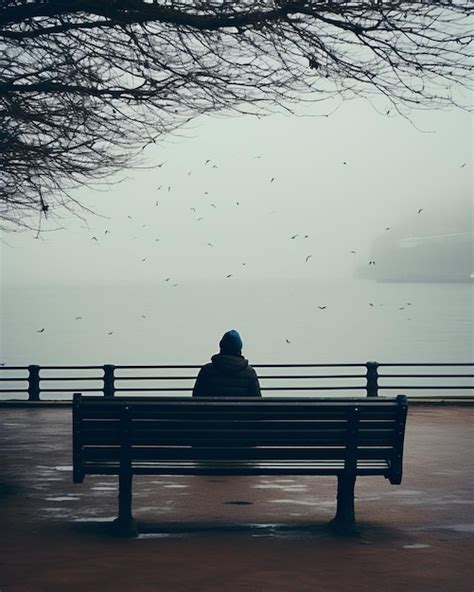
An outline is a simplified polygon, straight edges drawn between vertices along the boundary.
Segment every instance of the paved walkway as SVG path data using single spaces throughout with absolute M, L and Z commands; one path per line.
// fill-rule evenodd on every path
M 473 454 L 474 409 L 469 407 L 420 407 L 409 411 L 403 485 L 394 487 L 381 477 L 359 478 L 356 488 L 356 509 L 362 537 L 347 540 L 333 536 L 324 527 L 335 511 L 336 478 L 206 477 L 136 477 L 134 488 L 134 512 L 143 534 L 133 541 L 111 537 L 108 525 L 116 513 L 116 477 L 88 477 L 81 486 L 71 483 L 71 424 L 70 409 L 0 409 L 0 505 L 2 532 L 0 543 L 0 592 L 311 592 L 377 591 L 390 592 L 472 592 L 474 584 L 472 557 L 474 537 Z

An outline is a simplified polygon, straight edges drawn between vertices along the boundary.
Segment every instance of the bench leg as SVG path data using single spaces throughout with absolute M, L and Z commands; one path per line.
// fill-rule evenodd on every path
M 119 488 L 118 503 L 119 501 L 118 517 L 114 522 L 114 529 L 116 533 L 122 536 L 134 537 L 138 535 L 138 531 L 136 523 L 132 515 L 132 473 L 124 474 L 123 473 L 119 475 Z
M 356 476 L 353 475 L 342 474 L 338 476 L 337 503 L 336 517 L 331 521 L 330 526 L 335 533 L 345 535 L 354 535 L 358 534 L 355 522 L 354 495 Z

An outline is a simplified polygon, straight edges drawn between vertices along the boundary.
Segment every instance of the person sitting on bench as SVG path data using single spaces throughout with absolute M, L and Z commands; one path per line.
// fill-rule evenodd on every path
M 255 370 L 241 354 L 243 344 L 239 333 L 235 330 L 230 330 L 225 333 L 219 343 L 220 353 L 211 356 L 211 363 L 205 364 L 200 370 L 193 389 L 193 397 L 200 397 L 229 396 L 233 397 L 250 396 L 261 396 L 259 381 Z

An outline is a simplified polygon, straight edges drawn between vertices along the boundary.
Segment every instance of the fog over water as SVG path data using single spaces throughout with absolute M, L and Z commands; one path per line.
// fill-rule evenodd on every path
M 43 223 L 44 234 L 20 233 L 4 235 L 1 250 L 2 276 L 1 305 L 1 361 L 9 364 L 204 363 L 215 350 L 222 332 L 233 327 L 242 332 L 246 354 L 253 362 L 408 361 L 470 361 L 473 357 L 473 284 L 391 284 L 358 279 L 358 272 L 370 263 L 374 241 L 386 232 L 404 236 L 472 232 L 472 117 L 461 111 L 425 112 L 414 115 L 412 123 L 361 101 L 346 102 L 330 117 L 272 116 L 262 119 L 235 116 L 200 119 L 184 131 L 144 150 L 147 165 L 156 167 L 127 173 L 125 181 L 98 191 L 82 187 L 73 196 L 95 211 L 81 220 L 69 214 Z M 324 112 L 321 105 L 311 113 Z

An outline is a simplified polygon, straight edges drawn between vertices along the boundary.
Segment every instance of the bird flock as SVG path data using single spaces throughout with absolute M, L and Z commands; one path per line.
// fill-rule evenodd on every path
M 295 241 L 309 239 L 309 234 L 296 233 L 289 236 L 289 240 Z M 172 185 L 161 184 L 156 187 L 156 191 L 163 192 L 170 194 L 173 188 Z M 189 210 L 195 217 L 196 222 L 200 222 L 204 220 L 197 208 L 193 206 Z M 209 169 L 218 169 L 218 165 L 210 159 L 206 159 L 203 163 L 203 166 Z M 179 286 L 179 282 L 173 281 L 173 277 L 167 277 L 162 281 L 167 285 L 174 288 Z M 307 265 L 314 256 L 310 253 L 305 255 L 304 262 Z M 268 182 L 271 186 L 277 182 L 277 177 L 273 176 L 268 178 Z M 328 304 L 316 306 L 318 311 L 325 311 L 328 309 Z M 93 235 L 90 239 L 100 245 L 101 242 L 97 235 Z M 229 280 L 234 277 L 235 273 L 227 273 L 224 277 L 225 280 Z M 111 230 L 105 228 L 102 238 L 112 234 Z M 168 162 L 164 161 L 155 166 L 161 170 Z M 162 202 L 160 199 L 154 199 L 154 206 L 159 207 Z M 368 262 L 368 266 L 376 266 L 376 261 L 371 258 Z M 405 306 L 411 306 L 412 302 L 407 302 L 403 306 L 399 306 L 399 310 L 405 310 Z M 218 209 L 217 204 L 213 202 L 208 204 L 209 208 Z M 45 326 L 35 332 L 42 334 L 47 330 Z M 208 241 L 207 246 L 212 249 L 215 247 L 214 242 Z M 140 263 L 145 263 L 148 259 L 148 255 L 140 259 Z M 416 211 L 418 215 L 422 214 L 425 208 L 420 208 Z M 84 318 L 79 315 L 75 317 L 75 321 L 80 321 Z M 358 252 L 353 249 L 348 252 L 353 256 Z M 348 161 L 342 161 L 342 165 L 345 167 L 349 166 Z M 271 210 L 268 214 L 277 214 L 279 210 Z M 114 330 L 106 332 L 109 336 L 114 335 Z M 190 170 L 186 173 L 189 178 L 194 171 Z M 374 308 L 374 303 L 369 301 L 368 306 Z M 261 155 L 255 155 L 254 159 L 262 159 Z M 386 226 L 384 231 L 390 231 L 392 227 Z M 241 202 L 236 201 L 234 206 L 239 207 Z M 133 221 L 132 215 L 127 215 L 128 220 Z M 204 190 L 203 195 L 208 196 L 209 192 Z M 154 241 L 159 242 L 160 238 L 155 236 Z M 286 344 L 291 344 L 290 340 L 285 338 Z M 146 228 L 148 224 L 142 224 L 141 228 Z M 141 318 L 146 319 L 146 315 L 141 314 Z M 467 163 L 462 163 L 461 168 L 465 167 Z M 246 262 L 242 262 L 241 265 L 246 267 Z M 134 236 L 131 238 L 135 239 L 138 237 Z

